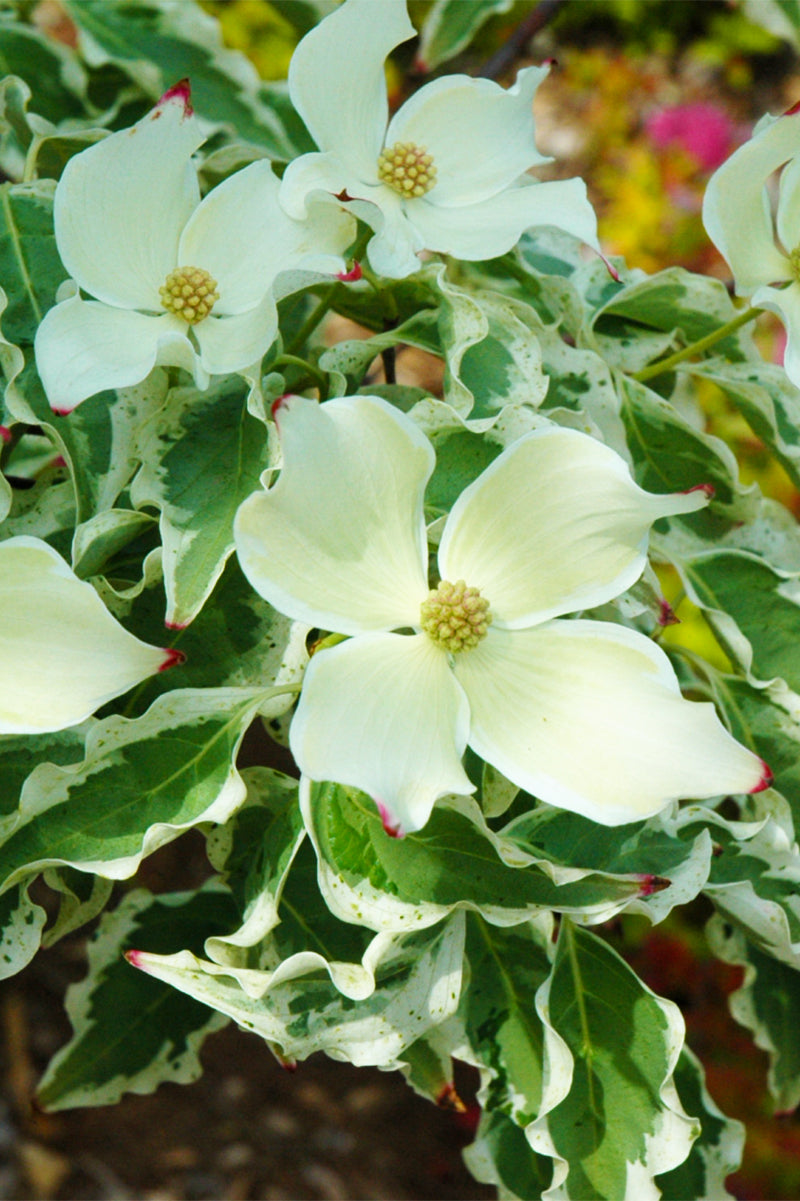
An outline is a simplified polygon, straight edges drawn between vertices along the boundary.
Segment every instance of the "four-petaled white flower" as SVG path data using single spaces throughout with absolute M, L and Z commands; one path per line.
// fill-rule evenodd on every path
M 737 149 L 710 178 L 703 201 L 703 219 L 706 231 L 733 271 L 737 295 L 749 296 L 753 306 L 774 311 L 786 326 L 787 338 L 784 365 L 789 378 L 800 388 L 800 111 L 792 110 L 779 117 L 766 116 L 758 123 L 750 140 Z M 770 177 L 782 167 L 774 216 L 767 185 Z
M 300 397 L 285 398 L 275 407 L 284 463 L 276 485 L 245 500 L 236 517 L 235 536 L 240 563 L 254 588 L 282 613 L 349 638 L 312 656 L 289 737 L 300 770 L 309 777 L 355 786 L 370 794 L 406 832 L 422 827 L 440 795 L 474 791 L 460 761 L 467 744 L 519 786 L 548 803 L 581 813 L 605 825 L 647 818 L 675 799 L 757 791 L 770 781 L 765 764 L 726 733 L 711 704 L 685 701 L 667 656 L 645 636 L 619 624 L 563 616 L 605 603 L 636 582 L 644 567 L 649 526 L 661 516 L 692 512 L 708 501 L 705 491 L 655 496 L 637 487 L 619 455 L 585 434 L 554 427 L 537 430 L 513 443 L 461 494 L 447 520 L 438 553 L 439 587 L 429 594 L 423 495 L 435 461 L 432 445 L 411 420 L 380 399 L 360 395 L 318 404 Z
M 373 269 L 389 277 L 403 277 L 419 268 L 418 252 L 424 249 L 452 254 L 465 260 L 486 260 L 508 251 L 528 227 L 554 225 L 597 247 L 596 220 L 581 179 L 538 183 L 525 172 L 546 160 L 535 149 L 532 97 L 548 68 L 524 68 L 508 91 L 492 81 L 460 75 L 444 76 L 421 87 L 389 121 L 384 59 L 393 48 L 415 35 L 403 0 L 347 0 L 299 42 L 289 68 L 289 94 L 320 149 L 290 162 L 281 184 L 280 201 L 293 217 L 303 217 L 307 197 L 318 189 L 355 200 L 352 209 L 376 231 L 368 249 Z
M 278 332 L 274 285 L 280 272 L 297 268 L 337 273 L 344 266 L 340 255 L 355 235 L 355 220 L 327 196 L 315 198 L 307 221 L 292 221 L 278 204 L 279 182 L 266 159 L 250 164 L 214 188 L 201 202 L 197 174 L 190 157 L 205 139 L 190 106 L 188 82 L 170 89 L 153 110 L 132 128 L 112 134 L 70 159 L 56 188 L 54 212 L 56 242 L 64 265 L 79 287 L 95 299 L 86 301 L 78 294 L 54 306 L 43 319 L 34 341 L 37 366 L 50 403 L 58 412 L 67 412 L 96 391 L 133 385 L 144 379 L 156 364 L 184 367 L 204 389 L 212 376 L 248 369 L 259 360 Z
M 183 660 L 179 652 L 146 644 L 124 629 L 111 615 L 90 583 L 78 579 L 61 557 L 46 543 L 30 536 L 17 536 L 0 543 L 0 611 L 3 615 L 0 630 L 0 734 L 36 734 L 64 729 L 88 718 L 101 705 L 122 694 L 151 675 Z

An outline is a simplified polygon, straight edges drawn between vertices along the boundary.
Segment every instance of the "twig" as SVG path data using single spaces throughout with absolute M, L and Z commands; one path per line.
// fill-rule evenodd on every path
M 533 10 L 522 20 L 504 44 L 475 74 L 479 77 L 496 79 L 509 70 L 517 59 L 523 54 L 528 43 L 555 15 L 566 0 L 540 0 Z

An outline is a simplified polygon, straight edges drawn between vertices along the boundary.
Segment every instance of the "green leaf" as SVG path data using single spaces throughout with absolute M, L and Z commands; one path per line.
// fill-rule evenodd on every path
M 621 413 L 633 462 L 636 481 L 646 490 L 657 493 L 684 491 L 702 484 L 712 484 L 715 496 L 711 507 L 680 520 L 707 540 L 717 540 L 733 522 L 743 522 L 756 514 L 759 493 L 755 484 L 748 489 L 738 483 L 738 467 L 731 451 L 720 439 L 697 430 L 682 417 L 675 407 L 648 388 L 629 377 L 618 376 L 618 385 L 622 403 Z
M 628 372 L 638 371 L 665 352 L 674 352 L 711 334 L 736 317 L 740 310 L 734 306 L 723 283 L 716 279 L 691 273 L 680 267 L 670 267 L 653 275 L 634 281 L 618 291 L 598 309 L 592 324 L 592 332 L 596 347 L 607 362 Z M 715 345 L 715 352 L 723 354 L 732 362 L 755 357 L 750 331 L 740 329 Z
M 748 423 L 753 431 L 770 449 L 796 485 L 800 485 L 800 391 L 788 378 L 783 368 L 775 364 L 763 362 L 732 363 L 722 358 L 714 358 L 692 366 L 693 373 L 716 384 L 733 403 Z
M 508 12 L 512 8 L 513 0 L 473 0 L 466 4 L 461 0 L 434 0 L 422 28 L 417 60 L 419 69 L 427 72 L 454 57 L 470 44 L 478 31 L 488 19 L 497 14 Z
M 485 1110 L 482 1114 L 474 1142 L 464 1149 L 463 1158 L 468 1168 L 477 1181 L 497 1187 L 499 1201 L 532 1201 L 543 1196 L 552 1176 L 552 1163 L 547 1157 L 537 1154 L 530 1145 L 523 1130 L 504 1113 L 497 1110 Z
M 44 882 L 59 895 L 59 908 L 55 920 L 48 928 L 42 940 L 43 946 L 50 947 L 61 939 L 91 921 L 104 909 L 113 889 L 113 882 L 103 877 L 81 872 L 69 867 L 47 868 L 43 874 Z
M 800 854 L 796 845 L 772 818 L 756 823 L 723 823 L 718 819 L 716 852 L 712 864 L 712 872 L 705 891 L 723 916 L 742 930 L 759 950 L 796 968 L 800 968 Z
M 65 0 L 65 6 L 78 28 L 82 46 L 95 67 L 110 62 L 124 69 L 153 102 L 183 77 L 191 79 L 193 108 L 207 122 L 225 125 L 240 139 L 255 143 L 271 157 L 284 162 L 313 147 L 302 124 L 281 89 L 262 83 L 250 61 L 240 52 L 224 48 L 218 22 L 195 4 L 172 4 L 167 0 Z
M 202 948 L 204 938 L 227 927 L 236 911 L 229 893 L 212 880 L 196 893 L 163 894 L 155 898 L 142 889 L 127 895 L 116 910 L 104 918 L 89 946 L 89 970 L 85 979 L 67 991 L 66 1009 L 74 1031 L 71 1039 L 51 1061 L 38 1088 L 37 1100 L 44 1109 L 54 1111 L 77 1107 L 115 1104 L 126 1092 L 149 1094 L 163 1082 L 190 1083 L 203 1072 L 198 1053 L 206 1035 L 226 1024 L 224 1018 L 203 1005 L 183 997 L 168 986 L 136 970 L 123 958 L 125 953 L 146 950 L 167 954 L 179 947 Z
M 800 976 L 798 969 L 764 954 L 751 944 L 741 931 L 714 914 L 707 926 L 707 935 L 711 949 L 725 962 L 745 969 L 743 986 L 729 996 L 729 1008 L 735 1020 L 752 1032 L 756 1045 L 769 1054 L 768 1084 L 778 1112 L 787 1113 L 794 1111 L 800 1103 Z
M 529 852 L 512 838 L 491 832 L 473 799 L 451 797 L 438 803 L 425 827 L 398 840 L 386 834 L 376 807 L 362 792 L 335 784 L 301 781 L 300 800 L 306 825 L 318 855 L 320 887 L 330 909 L 345 921 L 362 923 L 374 929 L 398 931 L 432 925 L 463 904 L 478 910 L 495 925 L 515 925 L 549 908 L 573 912 L 596 921 L 605 920 L 642 891 L 640 876 L 617 877 L 603 872 L 564 870 Z
M 0 184 L 0 275 L 9 303 L 3 314 L 3 334 L 9 341 L 16 344 L 31 343 L 44 314 L 55 303 L 55 291 L 67 276 L 57 252 L 53 227 L 52 208 L 53 184 L 46 180 L 29 184 Z
M 172 627 L 184 627 L 194 620 L 215 586 L 233 549 L 233 520 L 240 503 L 259 487 L 259 477 L 268 464 L 266 428 L 247 412 L 247 386 L 237 377 L 223 377 L 202 393 L 192 387 L 171 390 L 164 405 L 138 433 L 138 451 L 142 465 L 131 488 L 131 500 L 138 509 L 151 504 L 159 509 L 167 603 L 166 623 Z
M 234 932 L 208 939 L 206 953 L 217 963 L 248 967 L 264 967 L 253 949 L 270 933 L 279 921 L 279 905 L 286 879 L 305 833 L 297 799 L 297 781 L 265 767 L 252 767 L 243 771 L 242 776 L 247 788 L 246 802 L 226 824 L 217 827 L 208 840 L 207 851 L 211 864 L 221 872 L 237 903 L 241 924 Z
M 189 627 L 176 633 L 171 643 L 186 655 L 186 662 L 153 677 L 143 685 L 137 702 L 140 709 L 162 692 L 176 688 L 213 688 L 218 686 L 267 689 L 272 685 L 298 686 L 309 658 L 305 643 L 309 627 L 286 618 L 255 593 L 245 578 L 235 558 L 231 557 L 209 600 Z M 146 587 L 119 608 L 126 627 L 143 640 L 158 645 L 164 636 L 164 595 L 159 587 Z M 267 701 L 262 711 L 266 717 L 280 716 L 293 702 L 292 693 L 286 692 Z
M 336 6 L 336 0 L 270 0 L 270 7 L 280 14 L 297 32 L 301 37 L 306 33 L 334 10 Z
M 45 866 L 66 864 L 116 879 L 131 876 L 144 856 L 176 837 L 181 831 L 202 821 L 224 821 L 244 799 L 244 786 L 233 764 L 241 739 L 265 697 L 262 690 L 209 689 L 204 691 L 182 690 L 160 697 L 143 717 L 133 720 L 115 716 L 96 723 L 87 734 L 85 760 L 66 767 L 41 763 L 24 784 L 17 821 L 0 848 L 0 878 L 3 890 Z
M 446 361 L 445 399 L 461 416 L 484 417 L 510 404 L 527 405 L 535 409 L 542 403 L 547 391 L 547 380 L 542 369 L 542 353 L 538 338 L 530 326 L 539 322 L 527 305 L 499 293 L 467 291 L 449 282 L 442 267 L 436 279 L 442 298 L 439 320 L 439 334 Z
M 464 916 L 460 913 L 435 928 L 399 935 L 378 934 L 369 944 L 361 964 L 328 962 L 315 951 L 290 956 L 272 972 L 251 972 L 219 967 L 186 951 L 170 956 L 144 954 L 136 958 L 142 970 L 233 1018 L 243 1028 L 259 1034 L 277 1049 L 284 1062 L 304 1058 L 318 1050 L 360 1066 L 373 1065 L 388 1069 L 400 1068 L 404 1050 L 452 1015 L 456 1008 L 461 987 L 464 929 Z
M 797 582 L 798 574 L 775 571 L 756 555 L 734 550 L 720 550 L 685 559 L 679 566 L 691 599 L 703 609 L 708 620 L 729 655 L 757 679 L 767 681 L 780 676 L 796 691 L 800 691 L 800 587 Z
M 701 1133 L 693 1145 L 689 1156 L 681 1165 L 656 1178 L 665 1201 L 684 1201 L 688 1198 L 694 1198 L 698 1201 L 733 1201 L 725 1186 L 725 1178 L 738 1168 L 741 1161 L 745 1132 L 742 1123 L 724 1116 L 706 1090 L 703 1067 L 690 1049 L 684 1045 L 674 1075 L 675 1082 L 681 1102 L 687 1112 L 698 1118 L 701 1124 Z
M 47 919 L 46 911 L 32 901 L 28 895 L 29 881 L 0 896 L 0 980 L 9 977 L 24 969 L 39 949 L 42 929 Z
M 791 811 L 794 829 L 800 829 L 800 757 L 797 750 L 800 745 L 800 702 L 795 694 L 778 681 L 765 688 L 756 688 L 743 679 L 715 672 L 710 675 L 716 701 L 724 712 L 731 731 L 738 741 L 747 746 L 766 761 L 774 775 L 774 787 L 787 801 Z
M 551 976 L 539 993 L 538 1006 L 542 1016 L 572 1055 L 573 1068 L 571 1081 L 564 1080 L 563 1099 L 526 1130 L 534 1148 L 555 1158 L 553 1192 L 576 1201 L 599 1197 L 609 1201 L 642 1201 L 659 1196 L 653 1177 L 671 1170 L 686 1159 L 701 1126 L 684 1113 L 672 1077 L 683 1041 L 683 1022 L 676 1006 L 655 996 L 611 948 L 594 935 L 565 921 L 560 932 Z
M 470 970 L 469 984 L 462 995 L 459 1013 L 474 1061 L 481 1065 L 488 1080 L 482 1090 L 481 1102 L 485 1109 L 501 1111 L 523 1127 L 538 1115 L 543 1095 L 544 1027 L 535 1007 L 535 995 L 550 973 L 550 938 L 552 923 L 548 916 L 536 923 L 528 922 L 509 929 L 499 929 L 487 925 L 479 915 L 468 916 L 466 952 Z
M 79 577 L 88 578 L 101 574 L 108 568 L 111 574 L 114 570 L 112 560 L 135 540 L 153 530 L 156 525 L 155 518 L 148 514 L 124 509 L 111 508 L 100 512 L 76 528 L 73 544 L 73 568 Z
M 140 453 L 137 443 L 140 430 L 165 401 L 167 379 L 164 370 L 156 370 L 138 385 L 115 392 L 105 391 L 87 399 L 68 415 L 57 419 L 53 427 L 62 445 L 74 479 L 78 506 L 78 520 L 82 522 L 113 506 L 130 481 L 140 461 Z
M 26 779 L 39 763 L 48 762 L 61 765 L 79 762 L 83 757 L 85 736 L 90 723 L 62 731 L 38 735 L 5 735 L 0 738 L 0 816 L 6 819 L 0 823 L 0 832 L 8 825 L 8 816 L 14 821 L 23 785 Z
M 503 833 L 533 855 L 539 855 L 564 868 L 603 871 L 617 875 L 636 875 L 641 882 L 642 892 L 628 901 L 625 911 L 644 915 L 654 923 L 664 920 L 674 906 L 688 903 L 700 893 L 709 876 L 713 846 L 709 830 L 700 828 L 692 835 L 688 835 L 670 809 L 644 822 L 606 828 L 580 815 L 549 807 L 539 807 L 511 821 Z
M 403 344 L 417 347 L 432 353 L 439 353 L 435 315 L 428 310 L 423 310 L 395 327 L 366 339 L 352 339 L 338 342 L 320 356 L 319 365 L 325 372 L 337 372 L 348 378 L 349 384 L 348 391 L 359 387 L 371 362 L 385 350 Z
M 82 118 L 85 114 L 86 72 L 74 50 L 35 28 L 5 19 L 0 24 L 0 74 L 22 77 L 32 88 L 31 108 L 35 113 L 56 124 L 70 118 Z

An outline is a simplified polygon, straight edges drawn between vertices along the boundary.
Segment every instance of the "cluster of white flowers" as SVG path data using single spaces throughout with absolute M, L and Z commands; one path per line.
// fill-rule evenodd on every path
M 659 517 L 696 511 L 709 499 L 703 490 L 659 497 L 640 490 L 617 454 L 585 434 L 553 427 L 515 441 L 462 495 L 449 515 L 438 554 L 438 578 L 430 589 L 423 495 L 434 465 L 433 447 L 412 421 L 381 399 L 359 395 L 324 403 L 292 396 L 276 408 L 284 462 L 276 484 L 252 496 L 239 510 L 235 533 L 240 562 L 254 588 L 284 614 L 346 638 L 313 656 L 291 732 L 292 749 L 303 774 L 362 787 L 384 809 L 388 828 L 418 829 L 442 794 L 474 791 L 461 763 L 467 745 L 531 794 L 609 825 L 642 819 L 679 797 L 754 791 L 768 782 L 764 763 L 726 734 L 711 705 L 685 702 L 666 655 L 646 637 L 620 625 L 564 616 L 605 603 L 632 585 L 644 571 L 649 526 Z M 403 0 L 347 0 L 300 42 L 290 67 L 289 94 L 320 149 L 290 163 L 281 181 L 265 159 L 237 171 L 202 198 L 192 156 L 204 139 L 186 84 L 176 85 L 135 127 L 109 135 L 70 160 L 55 192 L 57 248 L 74 283 L 41 322 L 35 345 L 37 367 L 53 409 L 65 414 L 96 392 L 140 383 L 156 365 L 183 368 L 204 389 L 213 375 L 254 371 L 278 334 L 279 277 L 290 270 L 345 274 L 359 219 L 370 228 L 369 261 L 378 274 L 399 279 L 417 270 L 423 250 L 477 261 L 503 254 L 533 225 L 556 225 L 597 248 L 596 222 L 581 179 L 539 183 L 526 172 L 542 160 L 535 147 L 531 99 L 547 69 L 525 68 L 508 91 L 490 81 L 449 75 L 425 85 L 389 120 L 384 67 L 385 55 L 414 34 Z M 50 729 L 73 725 L 171 659 L 128 635 L 46 544 L 22 537 L 0 546 L 10 565 L 3 586 L 8 671 L 28 654 L 30 697 L 6 685 L 0 729 L 16 732 Z

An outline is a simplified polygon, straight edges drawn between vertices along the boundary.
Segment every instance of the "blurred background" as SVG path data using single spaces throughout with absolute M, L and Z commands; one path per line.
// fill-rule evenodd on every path
M 472 1181 L 459 1157 L 477 1122 L 473 1077 L 467 1070 L 455 1077 L 461 1103 L 446 1111 L 416 1097 L 401 1078 L 314 1057 L 289 1073 L 256 1038 L 229 1028 L 209 1038 L 203 1053 L 206 1074 L 192 1086 L 162 1085 L 152 1097 L 128 1096 L 119 1106 L 47 1115 L 31 1106 L 31 1096 L 45 1063 L 70 1034 L 63 1008 L 64 989 L 84 974 L 84 939 L 76 936 L 39 955 L 22 976 L 5 984 L 0 1005 L 4 1039 L 4 1085 L 0 1101 L 0 1198 L 272 1201 L 491 1197 L 494 1192 Z M 728 271 L 704 233 L 699 214 L 706 180 L 766 112 L 778 113 L 800 100 L 800 58 L 794 44 L 780 36 L 777 0 L 751 0 L 747 6 L 715 0 L 526 0 L 489 19 L 466 51 L 428 73 L 411 46 L 401 48 L 387 69 L 393 105 L 435 74 L 486 69 L 507 86 L 521 65 L 556 60 L 536 99 L 538 148 L 554 157 L 548 177 L 584 176 L 597 211 L 604 250 L 650 273 L 675 264 L 728 279 Z M 774 1115 L 766 1086 L 767 1057 L 728 1016 L 726 996 L 741 984 L 741 971 L 715 962 L 706 951 L 702 930 L 710 911 L 701 900 L 654 930 L 632 918 L 610 924 L 605 934 L 656 992 L 678 1003 L 686 1019 L 689 1044 L 707 1068 L 709 1092 L 723 1111 L 748 1126 L 743 1168 L 728 1182 L 734 1197 L 749 1201 L 800 1198 L 800 1120 L 793 1114 Z M 248 55 L 264 79 L 284 78 L 297 34 L 289 9 L 303 0 L 204 0 L 203 7 L 219 20 L 225 44 Z M 739 457 L 742 473 L 800 515 L 800 495 L 711 383 L 702 397 L 709 429 L 725 438 Z M 191 834 L 151 857 L 125 891 L 142 882 L 155 891 L 193 885 L 208 872 L 199 835 Z M 682 622 L 665 633 L 724 663 L 703 621 L 666 576 L 663 585 Z M 74 29 L 57 0 L 19 1 L 33 21 L 52 38 L 74 43 Z M 780 328 L 765 314 L 757 333 L 765 358 L 780 362 L 784 344 Z M 426 366 L 410 357 L 403 368 L 423 380 Z M 422 19 L 430 3 L 410 0 L 412 19 Z

